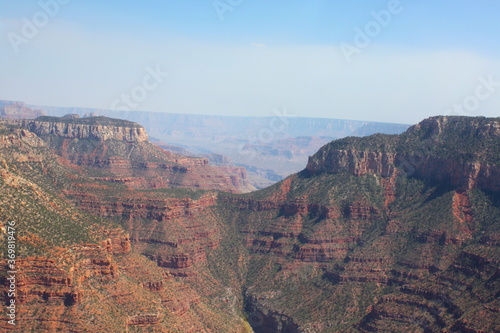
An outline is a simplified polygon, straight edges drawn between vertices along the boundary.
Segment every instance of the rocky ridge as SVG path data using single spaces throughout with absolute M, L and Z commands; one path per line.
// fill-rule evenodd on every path
M 97 117 L 81 118 L 78 116 L 60 118 L 56 117 L 41 116 L 33 120 L 19 120 L 19 125 L 28 129 L 39 136 L 54 135 L 64 138 L 73 139 L 87 139 L 103 141 L 108 140 L 115 140 L 129 142 L 145 142 L 149 140 L 145 129 L 137 123 L 105 117 Z
M 327 145 L 309 159 L 306 169 L 311 174 L 348 172 L 357 176 L 369 174 L 391 177 L 402 175 L 419 177 L 437 181 L 450 181 L 452 186 L 467 190 L 478 188 L 496 191 L 500 190 L 500 169 L 498 165 L 498 149 L 495 144 L 500 139 L 500 120 L 493 118 L 472 118 L 464 127 L 459 118 L 449 117 L 434 117 L 425 120 L 411 128 L 401 136 L 388 136 L 380 135 L 358 140 L 353 138 L 339 140 Z M 444 154 L 438 154 L 447 150 L 453 139 L 460 139 L 456 135 L 451 138 L 443 138 L 443 133 L 461 133 L 460 135 L 471 137 L 471 142 L 464 148 L 460 159 L 450 158 Z M 418 142 L 419 146 L 415 146 L 414 142 Z M 347 145 L 351 149 L 344 149 Z M 349 144 L 356 142 L 353 146 Z
M 237 166 L 245 166 L 252 184 L 258 188 L 264 188 L 302 169 L 307 161 L 308 156 L 315 153 L 321 146 L 332 140 L 351 135 L 364 136 L 376 133 L 399 134 L 406 130 L 410 125 L 338 119 L 304 117 L 295 115 L 285 108 L 273 110 L 267 117 L 249 117 L 202 115 L 136 111 L 129 112 L 97 109 L 73 108 L 42 106 L 30 106 L 34 108 L 41 108 L 50 116 L 62 116 L 69 113 L 84 116 L 92 113 L 109 117 L 125 119 L 142 124 L 151 136 L 173 145 L 182 146 L 198 156 L 208 152 L 228 156 Z
M 491 240 L 500 237 L 498 225 L 500 195 L 498 186 L 500 142 L 498 130 L 500 118 L 435 117 L 426 120 L 398 136 L 376 135 L 365 138 L 346 138 L 329 143 L 311 157 L 305 170 L 268 189 L 241 197 L 220 196 L 228 210 L 223 216 L 234 216 L 250 253 L 246 291 L 246 306 L 255 332 L 370 332 L 374 331 L 463 332 L 492 332 L 500 329 L 496 296 L 499 284 L 499 243 Z
M 33 120 L 9 120 L 7 123 L 22 127 L 37 135 L 44 140 L 51 149 L 64 159 L 74 164 L 89 167 L 99 175 L 98 179 L 114 183 L 119 183 L 138 188 L 169 188 L 186 187 L 204 189 L 213 189 L 234 192 L 246 192 L 254 189 L 249 183 L 244 168 L 238 167 L 222 167 L 210 166 L 207 158 L 193 158 L 174 154 L 164 150 L 150 143 L 145 129 L 137 123 L 104 117 L 95 117 L 81 118 L 75 115 L 70 115 L 61 118 L 44 116 Z

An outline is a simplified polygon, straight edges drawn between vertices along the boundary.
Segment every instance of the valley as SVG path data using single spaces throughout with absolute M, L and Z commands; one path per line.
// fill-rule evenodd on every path
M 138 123 L 103 117 L 42 117 L 32 120 L 11 119 L 0 122 L 0 183 L 3 199 L 0 205 L 2 228 L 13 219 L 18 227 L 17 325 L 14 330 L 2 316 L 0 328 L 14 332 L 46 331 L 81 332 L 423 332 L 494 332 L 500 330 L 498 293 L 500 289 L 500 119 L 477 117 L 431 117 L 399 134 L 377 134 L 365 137 L 350 137 L 329 142 L 310 157 L 304 169 L 264 189 L 253 191 L 242 167 L 210 165 L 207 158 L 180 156 L 150 143 L 147 131 Z M 7 274 L 2 274 L 0 284 L 8 286 Z

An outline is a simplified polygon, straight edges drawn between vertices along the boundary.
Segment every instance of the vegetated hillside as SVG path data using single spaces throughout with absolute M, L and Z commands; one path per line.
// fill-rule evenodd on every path
M 62 158 L 56 161 L 38 137 L 27 131 L 6 128 L 0 132 L 1 168 L 29 182 L 39 191 L 27 193 L 31 200 L 24 199 L 26 213 L 45 203 L 44 195 L 58 197 L 51 214 L 41 211 L 39 221 L 54 221 L 43 228 L 31 228 L 29 218 L 16 215 L 25 186 L 11 181 L 6 171 L 2 171 L 2 185 L 12 196 L 2 208 L 2 220 L 14 217 L 22 222 L 21 228 L 40 238 L 26 246 L 30 237 L 22 238 L 20 257 L 39 255 L 22 262 L 19 322 L 24 332 L 46 330 L 84 332 L 229 332 L 394 332 L 495 332 L 500 330 L 500 246 L 500 203 L 499 180 L 500 118 L 433 117 L 420 123 L 401 135 L 376 135 L 364 138 L 348 138 L 328 143 L 310 158 L 306 169 L 266 189 L 246 194 L 132 186 L 126 182 L 111 182 L 101 177 L 88 177 L 87 164 L 69 164 Z M 76 237 L 66 236 L 76 222 L 93 228 L 80 228 Z M 57 241 L 53 243 L 45 230 L 49 225 Z M 24 150 L 16 155 L 11 153 L 20 143 Z
M 348 138 L 327 144 L 311 158 L 305 170 L 267 189 L 242 196 L 223 196 L 220 200 L 225 202 L 221 214 L 236 223 L 249 249 L 250 258 L 244 292 L 246 309 L 256 319 L 251 324 L 257 332 L 499 332 L 500 252 L 500 118 L 435 117 L 424 121 L 398 136 L 379 135 L 363 138 Z
M 217 243 L 206 235 L 216 239 L 224 238 L 217 225 L 208 225 L 203 219 L 203 208 L 211 204 L 217 194 L 191 191 L 187 189 L 138 190 L 122 184 L 87 176 L 87 170 L 53 154 L 47 143 L 28 130 L 15 126 L 0 124 L 0 187 L 2 194 L 0 205 L 0 219 L 2 251 L 2 270 L 0 281 L 4 305 L 12 299 L 8 292 L 11 283 L 6 254 L 9 222 L 14 221 L 16 245 L 15 278 L 16 326 L 9 324 L 6 314 L 0 317 L 0 332 L 149 332 L 250 332 L 239 304 L 223 302 L 224 297 L 236 300 L 222 285 L 203 280 L 203 290 L 196 289 L 196 285 L 167 274 L 165 269 L 142 254 L 135 229 L 143 230 L 165 221 L 187 221 L 178 227 L 189 243 L 202 249 Z M 199 237 L 193 237 L 191 230 L 199 230 Z M 179 233 L 174 242 L 184 243 Z M 167 230 L 169 237 L 175 237 L 174 230 Z M 163 237 L 159 234 L 140 241 Z M 169 246 L 161 241 L 157 246 Z M 184 245 L 175 246 L 181 250 Z

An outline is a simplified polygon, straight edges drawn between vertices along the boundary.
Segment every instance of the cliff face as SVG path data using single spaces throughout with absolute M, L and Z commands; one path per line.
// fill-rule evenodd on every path
M 84 118 L 74 117 L 60 118 L 43 116 L 33 120 L 26 120 L 20 121 L 21 126 L 27 128 L 32 132 L 40 136 L 53 135 L 63 138 L 74 139 L 87 139 L 103 141 L 108 140 L 115 140 L 127 142 L 145 142 L 149 140 L 145 129 L 141 126 L 135 123 L 127 121 L 103 117 L 96 117 Z
M 369 174 L 378 175 L 384 177 L 394 177 L 400 175 L 408 175 L 422 178 L 431 179 L 437 182 L 450 182 L 452 186 L 467 189 L 479 188 L 496 191 L 500 190 L 500 168 L 495 165 L 478 161 L 463 161 L 450 158 L 443 158 L 421 154 L 416 154 L 368 151 L 327 149 L 311 157 L 310 156 L 306 169 L 309 173 L 316 174 L 324 172 L 333 174 L 345 172 L 358 176 Z
M 351 138 L 339 140 L 324 147 L 309 159 L 306 170 L 312 174 L 327 173 L 334 174 L 345 172 L 358 176 L 368 174 L 390 177 L 404 175 L 431 180 L 438 182 L 450 182 L 452 186 L 464 189 L 469 189 L 477 188 L 496 191 L 500 190 L 500 170 L 498 166 L 498 149 L 496 143 L 500 138 L 500 120 L 496 118 L 477 118 L 464 122 L 455 117 L 434 117 L 423 121 L 419 124 L 412 127 L 401 136 L 387 136 L 379 135 L 373 136 L 368 139 L 355 139 Z M 459 159 L 454 156 L 449 156 L 449 151 L 463 144 L 462 153 Z M 344 149 L 347 145 L 351 149 Z
M 320 152 L 309 158 L 306 170 L 314 174 L 324 173 L 331 173 L 333 174 L 345 172 L 358 176 L 369 174 L 373 174 L 388 177 L 394 175 L 396 170 L 395 166 L 396 154 L 392 153 L 373 151 L 358 151 L 354 149 L 350 150 L 323 148 Z

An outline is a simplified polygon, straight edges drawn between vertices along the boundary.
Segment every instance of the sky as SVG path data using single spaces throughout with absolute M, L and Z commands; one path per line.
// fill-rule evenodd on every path
M 500 116 L 500 1 L 492 0 L 369 0 L 154 0 L 132 1 L 62 0 L 16 1 L 0 0 L 0 99 L 24 101 L 28 104 L 125 110 L 224 115 L 273 116 L 277 109 L 286 111 L 288 115 L 388 122 L 412 124 L 433 115 Z

